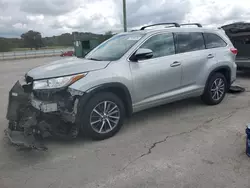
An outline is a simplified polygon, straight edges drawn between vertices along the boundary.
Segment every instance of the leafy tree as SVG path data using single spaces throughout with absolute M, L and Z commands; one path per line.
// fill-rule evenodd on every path
M 113 35 L 112 31 L 108 31 L 104 33 L 106 34 L 105 35 L 113 36 L 111 35 Z
M 46 46 L 52 47 L 55 46 L 68 46 L 72 47 L 75 40 L 97 40 L 100 42 L 102 42 L 108 39 L 114 35 L 111 31 L 109 31 L 104 34 L 96 34 L 88 32 L 81 32 L 65 33 L 58 36 L 44 37 L 43 39 L 40 33 L 36 31 L 29 31 L 21 35 L 21 38 L 0 38 L 0 45 L 1 51 L 7 51 L 13 48 L 37 48 L 35 49 Z
M 114 35 L 112 32 L 113 31 L 108 31 L 106 32 L 105 32 L 104 36 L 104 40 L 106 40 L 110 38 Z
M 24 45 L 27 47 L 32 48 L 30 49 L 34 48 L 37 49 L 43 46 L 42 42 L 42 38 L 41 33 L 36 31 L 31 30 L 21 35 L 22 40 L 24 41 Z

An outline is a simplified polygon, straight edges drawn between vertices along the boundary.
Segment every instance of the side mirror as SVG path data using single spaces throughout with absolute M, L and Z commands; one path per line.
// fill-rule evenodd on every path
M 135 60 L 139 60 L 148 59 L 153 57 L 153 51 L 150 49 L 143 48 L 139 48 L 136 52 L 134 56 Z

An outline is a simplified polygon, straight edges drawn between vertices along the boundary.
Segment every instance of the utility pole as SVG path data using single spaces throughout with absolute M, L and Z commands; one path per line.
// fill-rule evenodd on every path
M 127 21 L 126 8 L 126 0 L 123 0 L 123 22 L 124 28 L 124 32 L 127 32 Z

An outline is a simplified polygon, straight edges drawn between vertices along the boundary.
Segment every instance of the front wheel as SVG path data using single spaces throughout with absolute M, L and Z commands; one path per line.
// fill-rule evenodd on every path
M 220 103 L 224 99 L 227 89 L 227 81 L 224 75 L 218 72 L 211 76 L 206 86 L 203 94 L 201 97 L 204 103 L 208 104 L 209 105 L 216 105 Z
M 115 95 L 115 94 L 108 92 L 102 92 L 93 96 L 86 105 L 82 111 L 82 119 L 81 124 L 82 130 L 85 134 L 87 136 L 93 138 L 91 139 L 100 140 L 106 139 L 110 137 L 111 137 L 117 133 L 120 129 L 123 123 L 124 118 L 125 116 L 125 112 L 124 105 L 120 98 Z

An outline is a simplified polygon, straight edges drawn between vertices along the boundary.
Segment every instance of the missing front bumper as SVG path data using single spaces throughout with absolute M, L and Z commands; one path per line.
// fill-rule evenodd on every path
M 79 96 L 74 96 L 70 95 L 70 98 L 63 98 L 65 93 L 59 93 L 57 99 L 56 97 L 55 102 L 47 101 L 42 101 L 37 99 L 33 96 L 32 91 L 25 91 L 26 86 L 27 85 L 23 86 L 17 81 L 9 93 L 9 103 L 6 117 L 9 121 L 9 126 L 5 132 L 11 143 L 15 145 L 42 150 L 47 149 L 43 143 L 43 138 L 50 136 L 55 136 L 61 139 L 68 140 L 76 138 L 79 132 L 79 129 L 75 122 L 76 121 L 77 105 L 78 107 Z M 68 97 L 70 93 L 66 93 L 66 96 Z

